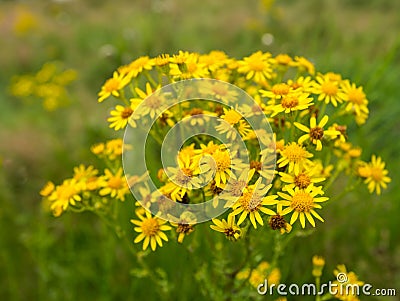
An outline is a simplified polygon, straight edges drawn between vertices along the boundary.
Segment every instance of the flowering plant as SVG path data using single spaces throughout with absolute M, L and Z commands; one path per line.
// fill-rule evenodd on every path
M 365 182 L 370 193 L 380 194 L 390 181 L 385 164 L 379 156 L 373 155 L 369 162 L 362 160 L 362 149 L 351 142 L 348 127 L 352 123 L 362 126 L 368 118 L 368 101 L 362 87 L 333 72 L 324 73 L 316 72 L 314 65 L 303 57 L 280 54 L 276 56 L 259 51 L 241 59 L 231 58 L 221 51 L 213 51 L 204 55 L 182 51 L 172 56 L 165 54 L 154 58 L 140 57 L 129 64 L 119 67 L 105 83 L 98 94 L 99 103 L 116 101 L 108 119 L 109 127 L 117 131 L 125 130 L 125 140 L 118 138 L 92 146 L 91 150 L 104 164 L 100 167 L 79 165 L 71 178 L 58 185 L 48 182 L 40 193 L 56 217 L 67 211 L 79 212 L 90 210 L 106 220 L 116 231 L 119 236 L 129 240 L 118 224 L 118 209 L 132 191 L 136 201 L 131 223 L 137 235 L 131 242 L 142 245 L 142 251 L 155 251 L 172 238 L 183 245 L 185 237 L 197 232 L 209 237 L 212 232 L 215 251 L 221 251 L 226 244 L 237 243 L 243 251 L 241 263 L 235 266 L 225 262 L 224 278 L 232 291 L 239 291 L 243 283 L 256 284 L 262 282 L 254 275 L 269 275 L 279 283 L 279 258 L 292 237 L 304 235 L 324 221 L 323 212 L 328 203 L 339 201 L 344 194 Z M 160 152 L 169 133 L 177 139 L 175 152 L 167 150 L 167 163 L 146 158 L 146 171 L 131 155 L 142 151 L 140 143 Z M 207 268 L 198 270 L 196 278 L 207 287 L 216 287 L 206 278 Z M 262 257 L 251 258 L 267 245 L 273 250 L 268 262 Z M 347 184 L 334 184 L 342 174 L 348 178 Z M 131 248 L 143 264 L 141 252 L 129 242 Z M 201 204 L 210 204 L 199 214 L 197 210 Z M 154 156 L 154 152 L 147 149 L 142 156 Z M 137 136 L 144 128 L 147 136 Z M 178 101 L 178 97 L 185 97 L 185 101 Z M 198 135 L 188 135 L 195 130 Z M 232 242 L 223 242 L 224 237 Z M 200 223 L 209 220 L 206 225 Z

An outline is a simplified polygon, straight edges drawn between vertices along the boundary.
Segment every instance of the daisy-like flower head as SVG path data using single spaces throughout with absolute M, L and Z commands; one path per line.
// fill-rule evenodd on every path
M 312 75 L 314 75 L 315 71 L 315 67 L 314 66 L 310 61 L 303 57 L 299 56 L 295 56 L 295 60 L 293 64 L 293 66 L 296 66 L 299 70 L 301 72 L 307 72 Z
M 225 103 L 235 103 L 238 97 L 238 93 L 236 90 L 229 88 L 231 87 L 224 82 L 214 81 L 211 82 L 207 81 L 203 83 L 202 83 L 199 89 L 199 93 L 201 93 L 206 98 L 213 97 L 211 98 L 221 100 Z
M 61 185 L 56 186 L 52 193 L 50 194 L 48 198 L 51 203 L 50 208 L 56 216 L 59 216 L 63 211 L 67 210 L 69 205 L 76 205 L 76 202 L 80 202 L 82 199 L 80 194 L 82 190 L 82 185 L 77 182 L 76 179 L 65 179 Z
M 179 219 L 174 222 L 169 221 L 171 225 L 176 228 L 176 232 L 178 233 L 178 243 L 182 243 L 185 236 L 188 235 L 194 231 L 194 229 L 193 225 L 197 223 L 197 220 L 195 216 L 192 212 L 186 211 L 181 214 Z
M 178 167 L 167 167 L 167 173 L 171 175 L 171 181 L 159 189 L 164 193 L 169 194 L 174 201 L 178 200 L 182 200 L 187 191 L 194 189 L 199 188 L 201 184 L 201 179 L 197 176 L 200 172 L 199 164 L 197 159 L 189 156 L 184 156 L 181 152 L 177 158 L 178 162 Z
M 153 216 L 146 210 L 145 215 L 137 214 L 140 220 L 136 220 L 132 219 L 131 221 L 136 227 L 133 229 L 140 234 L 135 238 L 134 243 L 138 243 L 143 241 L 142 249 L 146 250 L 150 243 L 152 251 L 155 251 L 158 244 L 162 248 L 162 240 L 168 241 L 168 236 L 162 231 L 167 231 L 171 230 L 171 226 L 165 225 L 166 221 Z
M 278 167 L 283 167 L 288 165 L 288 169 L 289 173 L 293 172 L 297 176 L 304 165 L 310 162 L 309 158 L 313 157 L 313 155 L 307 151 L 303 146 L 296 143 L 297 142 L 292 142 L 284 147 L 284 149 L 280 152 L 281 158 L 277 161 Z
M 304 189 L 311 185 L 324 181 L 325 179 L 324 177 L 320 177 L 317 173 L 316 175 L 317 169 L 314 167 L 307 168 L 307 167 L 301 170 L 297 175 L 293 174 L 289 174 L 281 172 L 279 172 L 280 178 L 282 182 L 288 183 L 288 184 L 284 186 L 283 190 L 292 189 L 296 187 L 300 189 Z
M 262 97 L 265 97 L 270 99 L 273 101 L 269 104 L 274 104 L 275 102 L 275 100 L 280 99 L 285 96 L 288 95 L 291 90 L 291 88 L 288 84 L 284 83 L 276 83 L 278 84 L 274 84 L 269 90 L 264 90 L 262 89 L 259 91 Z
M 310 224 L 315 227 L 314 217 L 318 219 L 323 222 L 324 221 L 322 218 L 315 210 L 323 207 L 318 203 L 326 201 L 330 198 L 326 197 L 318 197 L 316 196 L 322 192 L 318 189 L 315 189 L 315 187 L 311 185 L 304 189 L 300 189 L 296 187 L 295 189 L 287 189 L 288 194 L 280 192 L 277 193 L 283 200 L 279 200 L 279 206 L 288 207 L 283 209 L 281 214 L 284 215 L 292 213 L 290 224 L 293 225 L 297 220 L 299 218 L 302 228 L 305 228 L 305 224 L 306 218 Z
M 275 60 L 275 64 L 281 66 L 289 66 L 293 65 L 293 59 L 287 54 L 279 54 L 274 58 Z
M 312 143 L 316 145 L 316 150 L 318 151 L 322 150 L 322 140 L 324 136 L 335 137 L 341 133 L 335 130 L 324 130 L 323 128 L 327 123 L 329 118 L 326 114 L 317 125 L 316 119 L 313 115 L 310 119 L 310 128 L 307 127 L 297 122 L 294 122 L 294 125 L 301 130 L 308 134 L 303 135 L 299 138 L 298 143 L 301 144 L 307 140 L 311 140 Z
M 235 223 L 235 216 L 231 214 L 229 214 L 227 220 L 223 219 L 222 220 L 216 219 L 212 219 L 213 224 L 215 225 L 210 225 L 210 228 L 218 232 L 224 233 L 227 239 L 233 241 L 234 241 L 238 240 L 241 235 L 241 230 L 239 226 Z
M 213 50 L 215 51 L 211 51 L 209 54 L 201 55 L 200 55 L 199 59 L 199 63 L 204 64 L 206 68 L 213 72 L 220 68 L 225 64 L 229 63 L 231 61 L 226 54 L 222 51 Z
M 127 70 L 128 68 L 129 76 L 132 77 L 137 77 L 139 73 L 140 73 L 144 70 L 151 70 L 154 65 L 154 59 L 151 59 L 147 56 L 143 56 L 138 58 L 129 64 Z
M 121 74 L 119 74 L 116 70 L 113 74 L 113 77 L 107 80 L 102 87 L 100 92 L 98 93 L 99 99 L 98 97 L 98 102 L 102 102 L 103 101 L 107 98 L 112 95 L 116 97 L 117 97 L 121 96 L 119 91 L 125 87 L 129 82 L 130 78 L 125 75 Z
M 386 189 L 389 182 L 391 182 L 391 178 L 387 176 L 389 171 L 385 169 L 385 162 L 383 162 L 381 158 L 374 155 L 372 155 L 371 161 L 365 168 L 367 170 L 362 173 L 367 176 L 365 182 L 368 186 L 369 193 L 373 193 L 375 190 L 378 195 L 382 194 L 381 193 L 381 188 Z
M 254 79 L 255 82 L 260 83 L 272 78 L 272 72 L 273 74 L 272 66 L 273 60 L 270 53 L 262 53 L 261 50 L 238 62 L 239 66 L 237 72 L 246 74 L 246 80 Z
M 345 93 L 342 90 L 340 86 L 340 81 L 336 80 L 333 80 L 338 79 L 329 74 L 321 75 L 321 74 L 316 77 L 316 81 L 314 84 L 313 94 L 314 93 L 318 95 L 318 101 L 325 101 L 325 103 L 332 103 L 332 105 L 336 107 L 338 103 L 342 103 L 347 97 Z
M 117 105 L 114 110 L 113 109 L 110 113 L 111 116 L 106 120 L 110 123 L 109 128 L 114 128 L 116 131 L 125 128 L 129 121 L 133 127 L 136 127 L 136 123 L 134 119 L 132 118 L 131 117 L 134 111 L 138 105 L 139 105 L 140 101 L 139 99 L 132 99 L 130 106 L 127 106 Z
M 232 170 L 237 170 L 242 169 L 244 165 L 240 158 L 235 158 L 237 152 L 229 152 L 228 150 L 219 148 L 210 156 L 204 156 L 203 159 L 204 165 L 204 170 L 208 169 L 216 172 L 214 178 L 217 187 L 222 187 L 226 184 L 228 179 L 231 177 L 236 178 Z
M 305 76 L 307 77 L 301 76 L 295 80 L 289 79 L 287 82 L 287 83 L 292 89 L 296 91 L 300 91 L 306 93 L 312 93 L 312 90 L 314 82 L 311 78 L 310 76 Z
M 162 95 L 156 95 L 158 94 L 153 95 L 153 92 L 157 90 L 162 86 L 159 85 L 153 90 L 150 84 L 147 81 L 145 91 L 142 90 L 136 87 L 135 91 L 140 98 L 135 98 L 130 101 L 133 102 L 138 100 L 143 101 L 142 105 L 137 110 L 141 110 L 136 112 L 142 116 L 148 115 L 152 118 L 161 114 L 164 110 L 165 106 L 165 102 Z
M 125 196 L 128 192 L 128 186 L 121 166 L 114 175 L 109 169 L 105 169 L 103 174 L 106 174 L 99 179 L 99 186 L 102 187 L 98 193 L 102 196 L 109 195 L 113 198 L 116 198 L 122 201 L 125 201 Z
M 273 112 L 270 117 L 273 117 L 282 112 L 287 113 L 288 113 L 299 110 L 304 110 L 313 105 L 313 100 L 309 95 L 308 93 L 294 92 L 292 92 L 281 98 L 280 103 L 275 105 L 271 106 L 270 107 Z
M 342 82 L 341 87 L 343 91 L 346 95 L 345 100 L 347 104 L 345 108 L 346 111 L 354 113 L 357 117 L 364 115 L 368 116 L 369 112 L 368 107 L 368 101 L 362 87 L 357 87 L 354 83 L 350 83 L 349 79 Z
M 270 215 L 275 215 L 275 212 L 268 208 L 264 207 L 265 206 L 273 205 L 277 204 L 276 197 L 278 196 L 274 195 L 265 196 L 266 194 L 272 186 L 271 184 L 267 186 L 260 184 L 261 178 L 254 184 L 246 187 L 243 193 L 232 207 L 233 211 L 232 214 L 235 215 L 241 214 L 237 224 L 240 225 L 246 218 L 248 216 L 254 228 L 257 228 L 257 222 L 263 226 L 264 224 L 260 212 Z
M 169 74 L 175 78 L 183 79 L 196 78 L 203 78 L 208 77 L 209 73 L 207 68 L 205 64 L 199 62 L 199 55 L 196 53 L 190 53 L 184 60 L 183 64 L 178 63 L 174 63 L 170 64 L 170 69 Z
M 242 119 L 242 115 L 237 111 L 233 109 L 228 110 L 224 108 L 224 115 L 222 115 L 220 120 L 220 124 L 215 127 L 218 133 L 222 134 L 226 133 L 228 139 L 235 139 L 238 131 L 240 135 L 245 136 L 250 132 L 250 127 L 246 121 Z
M 337 288 L 336 293 L 334 297 L 340 300 L 347 301 L 359 301 L 359 298 L 357 296 L 357 290 L 353 289 L 355 286 L 362 287 L 364 284 L 364 282 L 359 280 L 356 274 L 352 271 L 348 272 L 346 266 L 343 264 L 337 266 L 333 273 L 334 273 L 338 280 L 333 281 Z M 350 287 L 352 289 L 346 289 Z

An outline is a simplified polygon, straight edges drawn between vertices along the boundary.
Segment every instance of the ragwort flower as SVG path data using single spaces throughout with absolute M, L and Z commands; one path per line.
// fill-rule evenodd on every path
M 142 250 L 146 250 L 150 243 L 152 251 L 155 251 L 158 244 L 162 248 L 162 240 L 168 241 L 168 237 L 163 231 L 171 230 L 171 226 L 165 225 L 166 221 L 152 216 L 146 209 L 145 216 L 138 213 L 139 220 L 130 219 L 132 223 L 137 226 L 133 229 L 140 234 L 135 238 L 134 243 L 138 243 L 143 241 Z
M 320 190 L 311 185 L 304 189 L 300 189 L 296 187 L 295 189 L 288 189 L 287 191 L 289 194 L 278 192 L 278 194 L 283 200 L 279 201 L 279 205 L 287 208 L 283 209 L 281 215 L 285 215 L 293 212 L 290 220 L 290 224 L 293 225 L 299 217 L 302 228 L 305 228 L 305 224 L 306 218 L 310 224 L 315 228 L 315 222 L 313 216 L 323 222 L 324 221 L 322 218 L 315 210 L 323 207 L 318 203 L 326 201 L 330 198 L 326 197 L 317 197 L 318 194 L 320 194 Z

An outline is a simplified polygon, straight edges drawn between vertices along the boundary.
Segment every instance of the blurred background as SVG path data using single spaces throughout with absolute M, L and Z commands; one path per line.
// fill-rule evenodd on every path
M 400 61 L 400 2 L 393 0 L 312 0 L 306 1 L 282 0 L 216 1 L 140 0 L 136 1 L 66 0 L 4 1 L 0 2 L 0 289 L 0 300 L 133 300 L 158 298 L 147 278 L 135 275 L 132 259 L 112 232 L 91 214 L 68 214 L 56 219 L 43 209 L 39 191 L 50 178 L 57 183 L 71 175 L 72 167 L 81 163 L 90 164 L 96 162 L 89 150 L 90 145 L 112 138 L 121 137 L 123 133 L 109 130 L 106 120 L 110 107 L 97 105 L 97 94 L 101 86 L 117 67 L 143 55 L 156 56 L 162 53 L 174 54 L 181 50 L 204 52 L 223 49 L 229 56 L 240 58 L 258 50 L 304 56 L 313 62 L 320 72 L 334 71 L 363 86 L 370 103 L 370 118 L 362 128 L 353 127 L 349 130 L 354 142 L 363 147 L 363 160 L 369 160 L 372 153 L 378 153 L 386 163 L 393 181 L 381 197 L 369 195 L 363 186 L 361 192 L 348 194 L 342 202 L 330 204 L 324 211 L 325 222 L 311 237 L 295 239 L 283 256 L 294 257 L 292 265 L 282 266 L 282 276 L 286 283 L 309 281 L 310 259 L 315 254 L 326 256 L 328 275 L 338 263 L 344 263 L 363 280 L 377 287 L 394 287 L 400 294 L 400 232 L 399 228 L 400 196 L 398 191 L 400 139 L 400 91 L 399 87 Z M 161 267 L 169 273 L 174 300 L 196 299 L 199 289 L 191 279 L 198 267 L 184 249 L 172 243 L 146 259 L 153 268 Z M 37 97 L 23 97 L 25 85 L 14 86 L 20 75 L 36 74 L 47 68 L 59 68 L 65 80 L 61 81 L 63 100 L 59 103 L 43 102 Z M 126 202 L 128 226 L 132 202 Z M 181 270 L 172 271 L 174 266 Z

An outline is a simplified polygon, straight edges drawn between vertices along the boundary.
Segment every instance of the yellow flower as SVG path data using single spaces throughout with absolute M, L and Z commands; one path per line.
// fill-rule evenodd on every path
M 295 189 L 293 188 L 297 187 L 300 189 L 304 189 L 308 187 L 310 185 L 321 182 L 325 180 L 325 178 L 320 176 L 316 174 L 317 170 L 314 166 L 313 168 L 303 168 L 297 175 L 293 174 L 289 174 L 281 172 L 279 172 L 280 178 L 282 182 L 289 183 L 289 185 L 285 185 L 283 189 L 284 191 L 288 189 Z
M 273 100 L 277 99 L 281 99 L 283 97 L 287 95 L 291 92 L 291 88 L 288 84 L 284 83 L 279 83 L 273 85 L 270 90 L 264 90 L 262 89 L 259 91 L 262 97 L 266 97 Z
M 324 75 L 319 75 L 316 77 L 316 81 L 314 84 L 313 94 L 314 93 L 318 95 L 318 101 L 325 101 L 325 103 L 332 103 L 336 107 L 338 102 L 341 103 L 347 98 L 346 94 L 341 90 L 340 85 L 340 81 L 332 80 L 332 77 L 329 73 Z
M 241 229 L 240 228 L 235 222 L 235 217 L 233 214 L 229 214 L 227 220 L 223 219 L 222 220 L 216 219 L 212 219 L 213 224 L 215 225 L 210 225 L 210 228 L 218 232 L 224 233 L 227 239 L 232 241 L 236 241 L 240 237 L 241 233 Z
M 130 219 L 130 222 L 137 226 L 133 229 L 140 234 L 135 238 L 134 243 L 138 243 L 143 241 L 143 245 L 142 247 L 145 251 L 150 244 L 152 251 L 156 251 L 157 244 L 162 248 L 162 240 L 168 241 L 168 237 L 166 235 L 163 231 L 171 230 L 171 226 L 165 225 L 166 221 L 152 216 L 147 210 L 144 217 L 142 214 L 138 214 L 139 220 Z
M 283 167 L 288 165 L 288 169 L 289 173 L 293 172 L 297 176 L 304 165 L 310 162 L 309 158 L 313 156 L 311 153 L 307 152 L 305 148 L 301 145 L 297 144 L 296 142 L 292 142 L 284 147 L 284 148 L 280 153 L 282 157 L 277 161 L 278 167 Z
M 334 283 L 337 289 L 334 297 L 340 300 L 347 301 L 358 301 L 359 299 L 357 296 L 357 291 L 354 286 L 358 286 L 361 288 L 364 284 L 364 282 L 359 280 L 356 274 L 352 271 L 348 272 L 345 265 L 341 264 L 342 265 L 338 265 L 334 271 L 334 275 L 339 279 L 332 282 Z
M 149 114 L 151 118 L 154 118 L 157 114 L 157 116 L 164 112 L 165 101 L 162 94 L 161 95 L 155 94 L 157 95 L 152 95 L 154 91 L 158 89 L 160 88 L 160 85 L 156 87 L 153 92 L 152 86 L 147 81 L 146 86 L 146 92 L 145 92 L 138 88 L 135 88 L 135 90 L 138 95 L 143 102 L 139 108 L 141 108 L 136 112 L 142 116 Z M 137 100 L 137 98 L 130 100 L 133 101 Z
M 194 231 L 194 229 L 193 225 L 197 223 L 197 220 L 195 216 L 192 212 L 186 211 L 185 210 L 180 216 L 179 220 L 175 221 L 174 222 L 170 221 L 170 224 L 175 227 L 176 227 L 176 231 L 178 234 L 178 243 L 182 243 L 185 236 L 188 235 Z
M 56 212 L 57 216 L 67 209 L 69 205 L 76 205 L 76 202 L 80 202 L 82 199 L 80 195 L 81 191 L 81 185 L 74 179 L 65 179 L 61 185 L 57 186 L 48 198 L 51 203 L 50 209 Z
M 298 71 L 303 72 L 305 71 L 312 75 L 314 75 L 315 71 L 315 67 L 314 66 L 310 61 L 303 57 L 299 56 L 295 56 L 295 60 L 293 64 L 293 66 L 295 66 L 300 70 Z
M 300 76 L 295 80 L 289 79 L 287 82 L 290 87 L 297 92 L 302 91 L 300 92 L 307 93 L 312 93 L 312 89 L 314 82 L 311 78 L 310 76 L 304 77 L 305 76 Z
M 222 134 L 226 133 L 227 139 L 236 139 L 237 132 L 242 136 L 246 136 L 250 131 L 250 127 L 246 121 L 242 120 L 242 115 L 234 109 L 230 109 L 228 110 L 224 108 L 224 115 L 222 115 L 220 120 L 220 124 L 215 127 L 218 133 Z
M 133 99 L 130 106 L 127 106 L 117 105 L 114 110 L 113 109 L 110 113 L 111 116 L 106 120 L 111 123 L 108 127 L 113 128 L 117 131 L 117 130 L 125 128 L 129 121 L 133 127 L 136 127 L 135 119 L 134 121 L 131 117 L 134 111 L 138 105 L 139 104 L 137 100 Z
M 372 157 L 371 161 L 366 168 L 368 168 L 369 169 L 368 176 L 365 181 L 366 184 L 368 184 L 368 189 L 371 194 L 375 191 L 379 196 L 381 193 L 381 188 L 386 189 L 387 187 L 387 183 L 391 182 L 391 178 L 387 176 L 389 171 L 385 169 L 385 162 L 383 162 L 381 158 L 374 155 L 372 155 Z
M 312 272 L 313 277 L 321 277 L 322 275 L 322 271 L 325 264 L 325 262 L 324 258 L 320 256 L 314 255 L 312 258 L 313 269 Z
M 205 160 L 204 168 L 207 169 L 214 170 L 215 174 L 214 178 L 217 187 L 222 187 L 233 174 L 231 169 L 237 170 L 243 168 L 243 163 L 239 158 L 235 158 L 235 153 L 230 154 L 229 150 L 218 149 L 210 156 L 213 158 L 208 158 L 205 156 Z
M 237 72 L 246 74 L 246 80 L 253 79 L 255 82 L 260 83 L 264 81 L 272 78 L 272 67 L 271 65 L 273 61 L 270 53 L 263 53 L 260 51 L 258 51 L 238 62 L 239 66 Z
M 286 207 L 281 214 L 285 215 L 293 212 L 291 217 L 290 224 L 293 225 L 299 217 L 302 228 L 305 228 L 305 222 L 306 218 L 313 227 L 315 227 L 315 222 L 313 216 L 323 222 L 324 221 L 322 218 L 314 209 L 318 209 L 323 208 L 318 203 L 326 201 L 330 198 L 326 197 L 316 197 L 321 191 L 317 189 L 311 185 L 304 189 L 298 189 L 297 186 L 294 190 L 289 188 L 287 191 L 289 194 L 278 192 L 278 194 L 283 200 L 279 201 L 279 205 Z
M 226 54 L 222 51 L 212 50 L 209 54 L 201 55 L 199 57 L 199 63 L 204 64 L 205 68 L 207 68 L 212 72 L 213 72 L 220 68 L 225 64 L 230 62 L 231 61 Z
M 174 77 L 182 79 L 197 78 L 203 78 L 208 76 L 208 71 L 205 64 L 198 62 L 199 56 L 197 53 L 191 53 L 186 57 L 184 59 L 184 64 L 176 64 L 174 63 L 170 64 L 170 69 L 169 74 Z
M 99 186 L 102 187 L 98 193 L 102 196 L 109 195 L 113 198 L 120 199 L 118 200 L 125 201 L 125 196 L 128 192 L 128 188 L 127 184 L 122 168 L 119 168 L 115 174 L 110 171 L 109 169 L 105 169 L 104 173 L 105 175 L 99 179 Z
M 267 186 L 260 184 L 261 178 L 254 184 L 246 187 L 243 193 L 232 207 L 233 211 L 232 214 L 236 216 L 236 215 L 241 214 L 237 224 L 240 225 L 246 218 L 248 216 L 254 228 L 257 228 L 257 222 L 263 226 L 264 224 L 260 214 L 260 211 L 266 214 L 271 215 L 275 215 L 275 212 L 268 208 L 264 207 L 265 206 L 278 204 L 276 200 L 277 196 L 273 195 L 265 196 L 270 189 L 272 185 L 271 184 Z
M 118 92 L 122 89 L 129 83 L 130 79 L 129 77 L 122 75 L 115 71 L 112 78 L 108 79 L 102 87 L 101 90 L 98 94 L 99 98 L 98 97 L 98 102 L 102 102 L 103 101 L 111 95 L 118 97 L 120 96 L 120 92 Z
M 362 87 L 355 87 L 357 86 L 346 79 L 341 85 L 342 90 L 346 94 L 345 101 L 348 102 L 345 108 L 346 111 L 354 113 L 358 117 L 364 116 L 368 116 L 369 112 L 368 107 L 368 101 Z
M 316 150 L 318 151 L 322 150 L 322 143 L 321 141 L 324 136 L 337 137 L 335 136 L 340 135 L 340 132 L 335 130 L 325 130 L 325 132 L 323 128 L 327 123 L 329 118 L 326 114 L 317 125 L 316 119 L 313 115 L 310 119 L 310 128 L 307 127 L 297 122 L 294 122 L 294 125 L 301 130 L 307 133 L 298 139 L 298 143 L 301 144 L 305 141 L 309 139 L 312 143 L 316 145 Z
M 171 181 L 159 189 L 164 193 L 169 194 L 174 201 L 182 199 L 186 192 L 200 187 L 201 181 L 199 177 L 197 176 L 200 172 L 199 165 L 197 160 L 189 156 L 185 156 L 181 153 L 178 158 L 178 167 L 167 167 L 167 172 L 172 175 L 171 177 Z
M 266 278 L 268 285 L 277 285 L 280 283 L 281 273 L 279 268 L 271 268 L 271 265 L 265 261 L 261 261 L 258 266 L 251 270 L 248 267 L 239 272 L 236 276 L 239 280 L 243 279 L 247 279 L 252 286 L 256 288 L 262 283 L 264 282 Z
M 299 110 L 304 110 L 313 105 L 313 100 L 309 95 L 308 93 L 294 92 L 292 92 L 281 98 L 280 103 L 275 105 L 268 106 L 268 108 L 272 110 L 274 112 L 271 114 L 271 118 L 275 116 L 279 113 L 283 112 L 287 114 L 288 113 Z
M 128 74 L 129 74 L 129 78 L 131 77 L 135 77 L 144 70 L 151 70 L 154 65 L 154 60 L 149 58 L 148 56 L 143 56 L 138 58 L 132 62 L 127 66 Z

